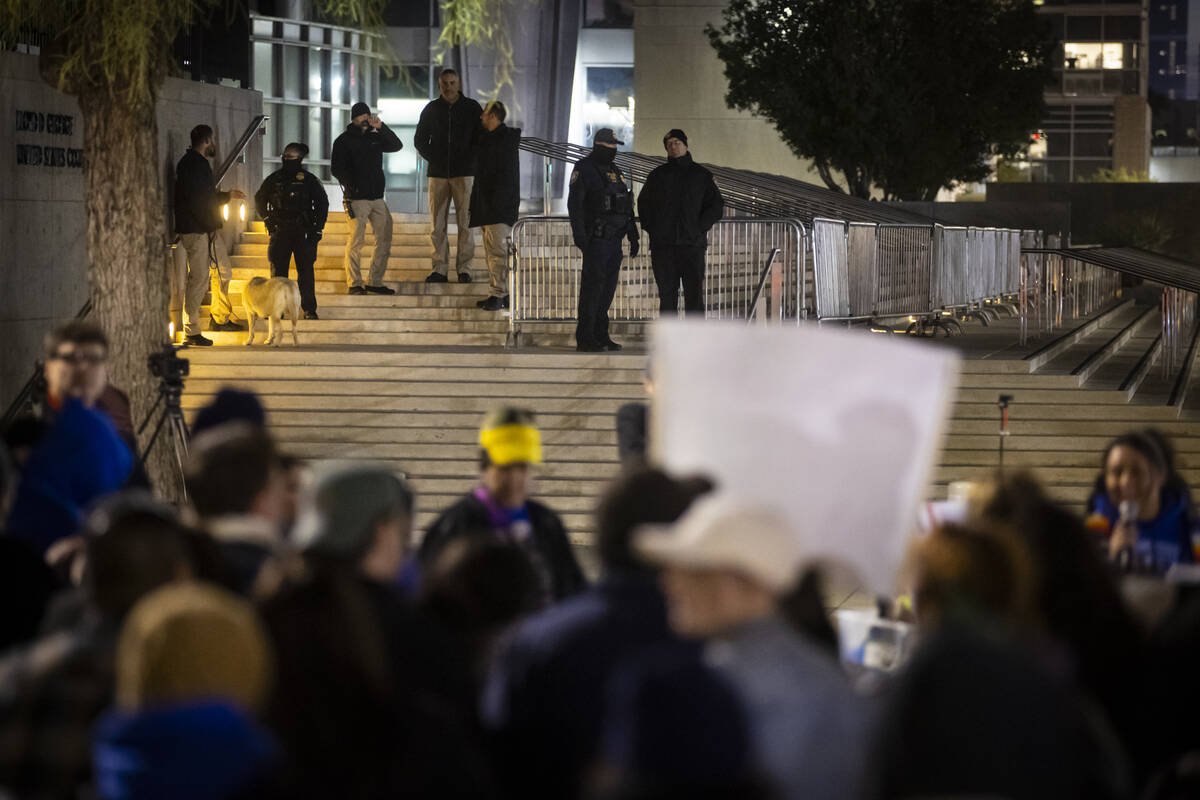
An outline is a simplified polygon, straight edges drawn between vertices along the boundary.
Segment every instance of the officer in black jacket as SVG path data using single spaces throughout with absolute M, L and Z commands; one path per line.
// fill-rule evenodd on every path
M 274 277 L 287 277 L 291 260 L 294 255 L 303 311 L 305 320 L 318 320 L 313 268 L 328 210 L 327 194 L 318 178 L 303 168 L 302 161 L 309 151 L 306 144 L 295 142 L 288 144 L 282 153 L 282 167 L 267 177 L 255 196 L 256 210 L 265 223 L 270 237 L 268 256 Z
M 638 209 L 641 225 L 650 238 L 652 264 L 660 296 L 660 315 L 676 314 L 680 281 L 683 285 L 685 312 L 703 314 L 705 310 L 703 287 L 707 233 L 723 214 L 724 202 L 711 173 L 693 161 L 688 149 L 686 133 L 673 128 L 663 139 L 669 160 L 650 173 L 638 198 Z
M 351 229 L 345 255 L 348 294 L 361 295 L 369 293 L 391 295 L 396 293 L 383 283 L 390 253 L 393 227 L 391 214 L 385 199 L 385 177 L 383 169 L 383 154 L 402 150 L 402 142 L 377 115 L 372 114 L 367 103 L 359 102 L 351 107 L 351 122 L 334 142 L 331 154 L 331 172 L 343 187 Z M 377 240 L 367 283 L 363 284 L 360 265 L 360 257 L 368 220 Z
M 633 200 L 620 169 L 614 163 L 617 144 L 623 144 L 608 127 L 596 131 L 593 152 L 576 163 L 570 179 L 568 209 L 575 244 L 583 253 L 576 335 L 577 351 L 584 352 L 616 351 L 622 348 L 608 336 L 608 312 L 617 286 L 622 255 L 621 240 L 627 237 L 630 244 L 630 257 L 636 257 L 639 247 L 639 234 L 633 219 Z

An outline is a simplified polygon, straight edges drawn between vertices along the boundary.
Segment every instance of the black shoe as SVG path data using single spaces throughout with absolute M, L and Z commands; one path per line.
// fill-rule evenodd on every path
M 320 318 L 315 310 L 313 311 L 303 311 L 303 320 L 319 320 Z
M 603 349 L 607 351 L 614 352 L 622 350 L 622 345 L 611 340 L 609 340 L 603 345 Z
M 577 352 L 596 353 L 603 352 L 605 351 L 605 347 L 601 345 L 578 344 L 576 348 Z
M 214 342 L 200 334 L 185 336 L 185 343 L 190 346 L 204 347 L 213 346 Z
M 231 317 L 224 322 L 218 323 L 214 320 L 210 318 L 210 322 L 208 328 L 210 331 L 225 332 L 233 332 L 246 331 L 248 327 L 243 323 L 239 323 Z
M 372 294 L 385 295 L 394 295 L 396 291 L 383 285 L 365 285 L 365 291 Z
M 449 281 L 446 275 L 433 271 L 425 280 L 426 283 L 445 283 Z
M 472 278 L 470 272 L 464 271 L 460 271 L 458 274 L 458 279 L 459 283 L 472 283 Z
M 350 295 L 365 295 L 368 291 L 362 286 L 349 286 L 347 293 Z
M 497 311 L 509 308 L 508 297 L 503 297 L 491 296 L 477 304 L 481 309 L 489 311 Z

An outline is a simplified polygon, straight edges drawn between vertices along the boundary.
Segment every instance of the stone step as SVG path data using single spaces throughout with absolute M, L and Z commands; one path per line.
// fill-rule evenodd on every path
M 366 348 L 349 350 L 343 348 L 327 347 L 285 351 L 219 351 L 212 349 L 189 348 L 184 353 L 193 363 L 242 364 L 270 364 L 282 366 L 303 366 L 334 365 L 384 367 L 456 367 L 478 369 L 595 369 L 644 370 L 646 362 L 645 354 L 627 352 L 586 354 L 537 350 L 509 350 L 499 347 L 490 348 L 466 347 L 447 349 Z
M 410 412 L 466 412 L 480 416 L 498 404 L 493 397 L 472 397 L 380 396 L 364 397 L 296 395 L 270 395 L 261 398 L 266 409 L 272 413 L 300 411 L 332 411 L 352 414 L 366 411 L 399 413 Z M 623 399 L 582 395 L 578 397 L 560 398 L 540 398 L 533 410 L 540 414 L 596 414 L 605 416 L 610 423 L 617 409 L 628 400 Z M 188 391 L 181 400 L 183 408 L 196 408 L 207 403 L 212 395 Z
M 347 403 L 345 409 L 334 411 L 273 410 L 268 421 L 273 425 L 313 428 L 363 428 L 392 430 L 398 428 L 458 429 L 469 428 L 477 431 L 483 415 L 482 411 L 439 408 L 432 411 L 360 411 L 358 403 Z M 538 428 L 543 431 L 596 432 L 612 436 L 615 416 L 604 413 L 558 413 L 535 409 Z M 182 405 L 188 420 L 208 399 L 185 395 Z
M 475 305 L 480 298 L 475 296 L 455 296 L 456 305 L 446 305 L 435 307 L 396 306 L 377 308 L 364 305 L 356 306 L 340 306 L 327 303 L 325 297 L 320 298 L 318 308 L 321 322 L 337 322 L 343 324 L 356 324 L 364 326 L 363 330 L 371 330 L 373 325 L 383 321 L 421 321 L 457 324 L 488 322 L 501 322 L 507 326 L 508 316 L 503 312 L 482 310 Z M 201 314 L 202 324 L 207 325 L 210 317 L 208 310 L 204 309 Z M 239 308 L 235 306 L 235 314 L 241 319 Z M 317 322 L 302 319 L 301 324 Z
M 431 246 L 427 239 L 423 242 L 417 242 L 405 240 L 392 242 L 389 252 L 389 257 L 423 258 L 427 261 L 432 257 Z M 347 241 L 347 237 L 333 238 L 323 237 L 318 246 L 317 251 L 318 261 L 322 258 L 344 258 Z M 268 257 L 268 242 L 255 242 L 242 239 L 230 256 L 259 258 L 265 262 Z M 360 254 L 363 259 L 373 258 L 376 248 L 374 242 L 363 245 Z M 485 255 L 481 244 L 475 247 L 475 260 L 483 261 Z M 457 248 L 451 248 L 451 254 L 456 256 Z
M 461 459 L 444 458 L 416 459 L 405 456 L 398 457 L 363 454 L 357 455 L 354 460 L 359 462 L 401 471 L 412 479 L 456 479 L 477 480 L 479 468 L 478 452 Z M 615 458 L 607 461 L 582 461 L 548 460 L 537 466 L 533 473 L 538 484 L 580 481 L 608 481 L 614 477 L 619 467 Z
M 1106 404 L 1079 403 L 1045 404 L 1023 403 L 1010 409 L 1010 422 L 1019 419 L 1027 421 L 1065 419 L 1127 421 L 1133 424 L 1145 424 L 1160 420 L 1168 421 L 1177 419 L 1175 408 L 1167 406 L 1145 406 Z M 960 403 L 954 404 L 953 415 L 954 419 L 990 419 L 999 422 L 999 412 L 996 403 Z
M 558 382 L 550 383 L 414 381 L 336 380 L 332 381 L 310 380 L 269 380 L 220 377 L 207 380 L 195 374 L 188 380 L 188 393 L 212 394 L 222 387 L 232 387 L 257 393 L 263 396 L 280 396 L 303 395 L 356 397 L 381 396 L 430 397 L 489 397 L 503 400 L 520 398 L 540 401 L 546 398 L 582 397 L 623 399 L 628 402 L 643 399 L 644 391 L 640 383 L 580 383 Z
M 442 442 L 422 444 L 403 443 L 321 442 L 285 442 L 288 455 L 313 460 L 346 459 L 369 459 L 392 460 L 407 464 L 405 470 L 416 471 L 414 464 L 437 459 L 447 459 L 468 465 L 464 475 L 477 468 L 480 450 L 477 432 L 473 431 L 476 441 L 456 444 Z M 616 443 L 600 445 L 558 444 L 543 442 L 543 455 L 547 464 L 574 462 L 603 464 L 606 469 L 618 462 Z
M 1035 420 L 1031 421 L 1017 419 L 1010 424 L 1010 440 L 1023 436 L 1072 436 L 1076 435 L 1112 438 L 1140 426 L 1126 421 Z M 950 420 L 948 431 L 951 435 L 995 435 L 998 426 L 996 421 L 966 419 L 962 420 Z M 1153 424 L 1169 436 L 1194 436 L 1197 429 L 1196 423 L 1179 421 L 1160 421 Z
M 1098 466 L 1101 454 L 1112 437 L 1108 435 L 1070 435 L 1066 436 L 1044 435 L 1026 435 L 1005 437 L 1005 453 L 1025 450 L 1087 453 Z M 999 445 L 994 426 L 991 435 L 954 434 L 945 438 L 944 453 L 952 451 L 995 451 Z M 1200 454 L 1200 425 L 1188 433 L 1179 433 L 1173 436 L 1172 443 L 1180 455 L 1187 453 Z
M 475 424 L 469 427 L 448 428 L 437 424 L 433 427 L 354 427 L 338 425 L 322 426 L 287 424 L 290 418 L 273 416 L 271 427 L 273 435 L 290 450 L 296 445 L 315 448 L 323 446 L 350 447 L 362 444 L 384 445 L 470 447 L 478 452 L 479 445 L 478 418 L 474 419 Z M 585 430 L 541 428 L 543 445 L 569 447 L 616 447 L 615 427 L 605 429 Z
M 427 255 L 405 257 L 389 256 L 388 263 L 389 270 L 399 270 L 421 271 L 427 276 L 431 270 L 431 259 Z M 269 270 L 269 263 L 264 255 L 235 255 L 230 256 L 231 265 L 234 269 L 234 277 L 253 277 L 238 274 L 238 270 L 253 269 L 257 275 L 261 270 Z M 342 252 L 317 255 L 314 266 L 316 271 L 332 269 L 343 270 L 345 261 Z M 473 270 L 482 270 L 486 275 L 486 260 L 480 252 L 473 258 L 472 265 Z M 364 272 L 369 269 L 370 260 L 364 257 L 360 262 L 361 267 Z M 451 272 L 455 266 L 451 263 Z
M 490 366 L 481 364 L 449 365 L 445 368 L 429 365 L 348 365 L 343 367 L 317 362 L 304 364 L 258 363 L 237 360 L 233 355 L 226 359 L 218 359 L 215 352 L 190 348 L 185 351 L 190 361 L 190 374 L 186 390 L 192 391 L 198 379 L 220 380 L 224 379 L 245 383 L 251 381 L 292 381 L 305 380 L 320 381 L 329 386 L 341 382 L 367 381 L 451 383 L 512 384 L 559 384 L 572 385 L 582 383 L 598 386 L 630 386 L 641 390 L 643 371 L 635 369 L 571 367 L 545 368 L 533 366 Z M 192 358 L 194 352 L 205 352 L 205 358 Z
M 1100 472 L 1097 455 L 1097 464 L 1085 467 L 1041 467 L 1033 470 L 1042 482 L 1051 485 L 1063 485 L 1092 486 Z M 952 465 L 954 466 L 939 466 L 934 472 L 934 481 L 938 483 L 946 483 L 959 480 L 986 481 L 995 475 L 995 466 Z M 1181 476 L 1190 484 L 1194 484 L 1200 477 L 1200 469 L 1185 469 L 1179 470 Z

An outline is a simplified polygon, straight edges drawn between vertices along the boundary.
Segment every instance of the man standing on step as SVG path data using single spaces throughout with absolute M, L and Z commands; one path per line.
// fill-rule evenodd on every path
M 399 151 L 403 146 L 400 140 L 364 102 L 357 102 L 351 108 L 351 122 L 335 141 L 331 152 L 331 172 L 343 188 L 351 230 L 345 254 L 345 265 L 349 294 L 359 295 L 369 293 L 391 295 L 396 293 L 383 284 L 391 247 L 393 219 L 384 198 L 385 178 L 383 167 L 383 154 Z M 368 220 L 376 240 L 375 251 L 371 262 L 368 283 L 363 285 L 360 266 L 360 259 Z
M 623 144 L 609 127 L 596 131 L 593 152 L 576 163 L 570 179 L 568 206 L 574 242 L 583 254 L 576 335 L 577 350 L 583 352 L 619 351 L 622 347 L 610 338 L 608 332 L 608 312 L 617 286 L 622 255 L 622 238 L 628 238 L 631 258 L 636 257 L 639 249 L 639 234 L 633 218 L 633 201 L 621 170 L 614 163 L 617 145 Z
M 481 118 L 485 132 L 480 140 L 477 169 L 470 200 L 470 227 L 481 227 L 490 280 L 489 297 L 476 303 L 481 308 L 491 311 L 509 308 L 507 242 L 518 215 L 520 199 L 519 176 L 519 145 L 521 130 L 505 126 L 506 107 L 498 101 L 492 101 L 484 108 Z
M 288 144 L 282 155 L 282 167 L 267 177 L 255 196 L 256 208 L 270 235 L 268 255 L 274 277 L 288 277 L 290 260 L 294 255 L 304 320 L 318 320 L 314 281 L 314 264 L 328 211 L 328 197 L 319 179 L 303 168 L 302 161 L 309 151 L 306 144 L 294 142 Z
M 703 287 L 707 233 L 723 214 L 724 202 L 711 173 L 694 162 L 689 152 L 686 133 L 679 129 L 671 129 L 663 139 L 669 160 L 650 173 L 637 199 L 641 228 L 648 233 L 653 269 L 660 296 L 660 316 L 674 316 L 677 312 L 679 288 L 682 280 L 685 313 L 703 315 L 705 311 Z
M 446 283 L 449 269 L 449 250 L 447 232 L 449 206 L 452 198 L 455 206 L 458 232 L 456 266 L 459 282 L 471 282 L 470 266 L 474 253 L 473 235 L 469 226 L 470 219 L 469 210 L 475 163 L 475 148 L 482 132 L 481 121 L 482 109 L 476 101 L 461 94 L 460 78 L 455 70 L 447 68 L 440 72 L 439 81 L 440 96 L 427 104 L 421 113 L 415 136 L 415 147 L 428 164 L 428 191 L 431 221 L 432 271 L 425 281 L 432 283 Z
M 232 199 L 245 199 L 245 194 L 239 190 L 217 192 L 209 159 L 216 156 L 213 128 L 207 125 L 198 125 L 190 132 L 191 146 L 177 164 L 174 208 L 175 228 L 187 258 L 188 270 L 185 288 L 183 319 L 186 342 L 194 346 L 211 346 L 213 342 L 201 334 L 200 307 L 210 284 L 212 292 L 209 329 L 215 331 L 245 331 L 246 326 L 234 320 L 227 290 L 232 276 L 232 266 L 220 231 L 223 223 L 220 207 Z M 214 264 L 216 275 L 209 273 Z

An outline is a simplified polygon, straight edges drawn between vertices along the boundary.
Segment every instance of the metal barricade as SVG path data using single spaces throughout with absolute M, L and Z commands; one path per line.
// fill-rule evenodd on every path
M 815 218 L 812 224 L 812 246 L 814 270 L 814 292 L 816 296 L 816 314 L 818 321 L 829 320 L 842 320 L 851 318 L 847 233 L 845 221 Z
M 878 317 L 891 317 L 926 314 L 933 310 L 929 293 L 933 256 L 932 227 L 920 225 L 878 225 L 876 231 L 877 290 L 874 311 Z
M 880 277 L 879 264 L 877 257 L 877 226 L 872 223 L 849 223 L 847 227 L 847 253 L 849 300 L 849 317 L 862 317 L 873 316 L 876 311 L 876 295 Z
M 969 228 L 957 226 L 943 227 L 938 225 L 934 235 L 941 239 L 938 245 L 934 283 L 937 287 L 933 294 L 932 303 L 934 307 L 948 310 L 963 309 L 970 305 L 968 282 L 969 240 Z
M 768 282 L 775 290 L 765 295 L 773 317 L 800 320 L 807 301 L 804 277 L 807 231 L 797 220 L 730 217 L 719 220 L 709 233 L 704 288 L 707 318 L 744 319 L 754 310 L 748 308 L 771 249 L 779 249 L 774 262 L 781 270 L 780 280 Z M 577 316 L 582 253 L 574 244 L 569 218 L 556 215 L 519 218 L 512 231 L 509 249 L 510 343 L 519 347 L 523 324 L 574 321 Z M 633 322 L 653 320 L 659 316 L 659 296 L 647 240 L 643 238 L 641 253 L 635 258 L 624 258 L 609 316 L 612 320 Z

